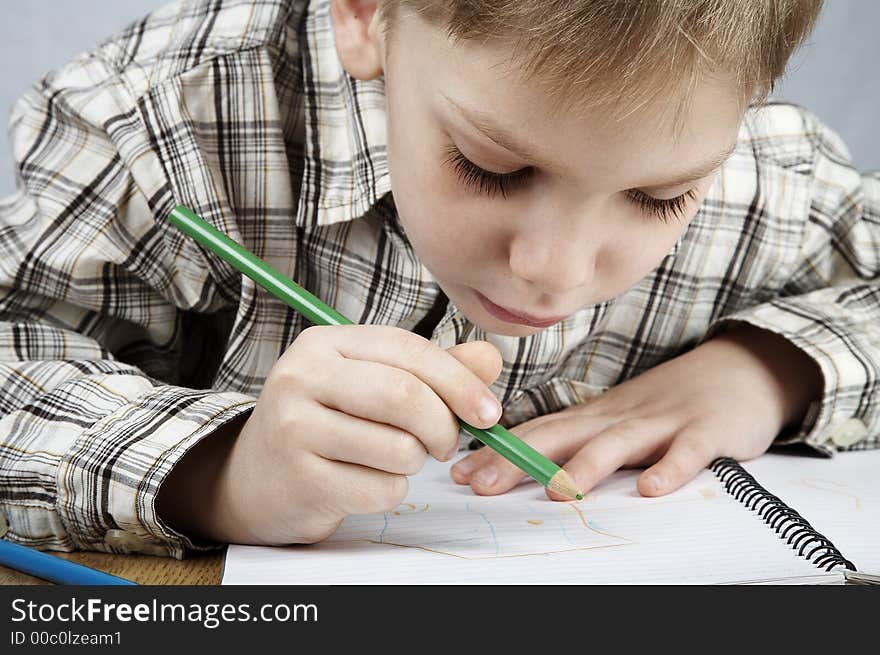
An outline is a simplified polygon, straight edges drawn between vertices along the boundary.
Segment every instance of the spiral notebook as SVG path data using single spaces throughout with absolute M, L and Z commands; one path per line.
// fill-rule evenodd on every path
M 743 464 L 721 458 L 681 490 L 659 498 L 642 498 L 635 489 L 638 471 L 620 471 L 592 489 L 582 502 L 550 502 L 537 485 L 529 480 L 509 493 L 494 497 L 477 497 L 466 487 L 455 485 L 448 476 L 449 464 L 430 460 L 419 474 L 411 478 L 407 501 L 390 512 L 348 517 L 332 537 L 318 544 L 280 548 L 231 546 L 227 552 L 223 584 L 590 584 L 841 583 L 845 581 L 876 581 L 870 575 L 880 573 L 880 454 L 879 450 L 839 453 L 831 459 L 772 453 Z

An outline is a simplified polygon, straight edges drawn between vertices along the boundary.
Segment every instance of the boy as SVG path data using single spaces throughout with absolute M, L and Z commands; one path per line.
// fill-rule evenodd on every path
M 812 25 L 821 3 L 812 0 L 668 2 L 328 0 L 230 2 L 166 7 L 44 81 L 14 110 L 12 135 L 22 186 L 2 208 L 2 506 L 11 539 L 36 546 L 181 555 L 222 542 L 274 544 L 315 542 L 331 534 L 347 514 L 393 509 L 428 455 L 448 461 L 459 447 L 455 415 L 484 428 L 499 421 L 565 467 L 585 491 L 621 466 L 647 466 L 638 483 L 642 495 L 663 495 L 685 483 L 716 457 L 754 458 L 774 443 L 803 442 L 820 452 L 877 446 L 880 313 L 877 291 L 880 181 L 854 173 L 837 138 L 807 112 L 788 106 L 748 107 L 766 93 Z M 175 230 L 164 218 L 177 203 L 186 205 L 362 326 L 315 327 Z M 523 474 L 485 448 L 456 463 L 450 475 L 479 494 L 501 494 L 521 481 Z

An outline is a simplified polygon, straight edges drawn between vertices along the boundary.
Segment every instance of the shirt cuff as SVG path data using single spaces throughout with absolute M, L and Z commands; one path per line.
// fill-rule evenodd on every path
M 838 449 L 868 447 L 869 428 L 878 424 L 877 411 L 870 408 L 876 404 L 871 399 L 877 378 L 877 366 L 876 355 L 872 355 L 868 338 L 860 334 L 858 328 L 817 311 L 817 307 L 800 307 L 796 297 L 756 306 L 724 317 L 711 325 L 703 342 L 741 322 L 770 331 L 786 339 L 811 358 L 818 366 L 823 377 L 823 392 L 821 397 L 812 402 L 799 426 L 782 432 L 775 441 L 776 445 L 804 443 L 825 456 L 831 456 Z
M 76 548 L 118 553 L 138 553 L 183 558 L 187 550 L 208 550 L 222 545 L 210 542 L 198 542 L 172 529 L 157 517 L 155 505 L 158 490 L 175 465 L 193 446 L 224 424 L 251 410 L 257 401 L 252 397 L 233 392 L 196 391 L 174 387 L 162 386 L 139 398 L 135 404 L 126 404 L 87 429 L 64 456 L 57 471 L 57 515 Z

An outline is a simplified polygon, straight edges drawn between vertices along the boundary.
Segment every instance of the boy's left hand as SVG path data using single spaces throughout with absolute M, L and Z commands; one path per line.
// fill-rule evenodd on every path
M 512 432 L 564 467 L 584 493 L 620 467 L 648 467 L 638 479 L 638 491 L 647 497 L 667 494 L 688 482 L 717 457 L 728 456 L 741 461 L 763 454 L 784 426 L 801 422 L 811 401 L 821 398 L 823 378 L 814 361 L 781 336 L 741 323 L 733 330 L 720 334 L 691 350 L 613 388 L 602 395 L 553 414 L 538 417 L 512 428 Z M 451 470 L 452 477 L 458 484 L 469 484 L 477 495 L 493 495 L 507 492 L 524 478 L 523 472 L 491 450 L 484 447 L 456 463 Z M 548 496 L 555 500 L 569 500 L 548 490 Z

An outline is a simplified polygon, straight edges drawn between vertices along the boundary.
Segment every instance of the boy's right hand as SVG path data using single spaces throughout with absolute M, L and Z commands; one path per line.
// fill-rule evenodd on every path
M 393 510 L 404 498 L 408 490 L 407 475 L 416 474 L 429 454 L 444 462 L 452 457 L 458 448 L 459 424 L 455 415 L 477 427 L 490 428 L 500 418 L 501 406 L 487 387 L 498 376 L 502 363 L 499 351 L 486 341 L 469 342 L 444 350 L 421 336 L 396 327 L 376 325 L 315 326 L 302 331 L 270 371 L 255 408 L 242 427 L 240 420 L 202 441 L 187 454 L 163 484 L 157 500 L 159 516 L 183 533 L 229 543 L 267 544 L 312 543 L 329 537 L 347 515 Z

